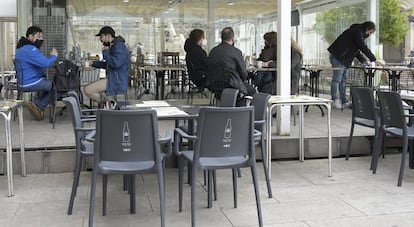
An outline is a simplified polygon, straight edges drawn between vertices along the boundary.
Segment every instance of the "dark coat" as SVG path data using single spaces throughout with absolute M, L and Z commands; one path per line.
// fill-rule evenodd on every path
M 328 51 L 344 65 L 344 66 L 349 67 L 355 57 L 362 63 L 367 60 L 365 58 L 361 53 L 361 52 L 365 54 L 369 59 L 371 61 L 376 61 L 376 57 L 374 55 L 369 49 L 363 40 L 368 37 L 365 36 L 365 32 L 361 24 L 353 24 L 339 36 L 337 38 L 333 43 L 329 46 Z
M 260 54 L 258 59 L 257 60 L 265 62 L 272 60 L 273 62 L 270 63 L 268 67 L 274 68 L 276 67 L 277 53 L 277 48 L 275 47 L 265 46 L 262 50 Z
M 102 68 L 107 69 L 107 78 L 108 80 L 106 90 L 106 96 L 114 96 L 118 94 L 124 94 L 127 92 L 129 75 L 130 60 L 130 56 L 129 51 L 125 43 L 125 41 L 121 36 L 117 36 L 112 42 L 109 49 L 103 51 L 103 59 L 106 61 L 94 61 L 92 66 L 98 68 Z
M 200 89 L 204 89 L 207 85 L 207 54 L 198 44 L 193 41 L 189 39 L 185 40 L 184 49 L 186 52 L 186 56 L 185 58 L 188 70 L 189 70 L 189 77 L 192 82 Z
M 238 89 L 242 94 L 248 94 L 246 86 L 244 82 L 247 78 L 247 73 L 246 64 L 243 58 L 241 51 L 233 46 L 225 42 L 222 42 L 217 46 L 212 49 L 208 57 L 208 78 L 211 90 L 216 93 L 221 95 L 221 91 L 225 88 L 233 88 Z

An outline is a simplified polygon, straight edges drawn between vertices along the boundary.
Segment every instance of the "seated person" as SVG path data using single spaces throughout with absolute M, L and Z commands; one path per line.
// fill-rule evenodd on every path
M 227 27 L 222 30 L 221 35 L 222 42 L 217 46 L 212 49 L 208 57 L 207 64 L 208 64 L 209 86 L 216 98 L 220 100 L 222 92 L 224 88 L 233 88 L 238 89 L 241 94 L 252 96 L 256 93 L 256 90 L 246 82 L 247 76 L 247 70 L 245 61 L 243 58 L 242 53 L 238 48 L 234 47 L 235 38 L 233 29 L 231 27 Z M 243 99 L 239 99 L 237 106 L 243 106 Z
M 53 47 L 50 53 L 50 57 L 44 56 L 39 49 L 43 42 L 43 33 L 41 28 L 34 26 L 27 28 L 26 37 L 21 37 L 17 45 L 15 60 L 16 70 L 20 88 L 24 91 L 38 91 L 39 95 L 31 102 L 26 105 L 35 120 L 42 120 L 45 118 L 44 113 L 44 109 L 51 103 L 52 93 L 52 81 L 47 79 L 42 71 L 51 66 L 56 61 L 58 54 L 57 50 Z
M 107 69 L 107 78 L 98 80 L 90 84 L 85 87 L 85 95 L 91 99 L 99 103 L 102 101 L 107 101 L 105 105 L 109 108 L 115 108 L 116 104 L 111 98 L 119 94 L 126 94 L 128 88 L 128 84 L 130 59 L 130 55 L 124 39 L 120 36 L 115 36 L 115 32 L 110 26 L 103 26 L 96 36 L 99 36 L 103 45 L 102 49 L 103 57 L 103 61 L 93 61 L 91 65 L 94 67 Z M 101 100 L 101 96 L 103 91 L 106 91 L 106 100 Z
M 207 41 L 205 37 L 204 31 L 199 29 L 195 29 L 190 32 L 189 38 L 185 41 L 184 48 L 186 52 L 186 58 L 185 58 L 188 70 L 189 70 L 189 78 L 197 87 L 199 91 L 203 91 L 207 86 L 207 55 L 205 50 L 200 46 L 207 45 Z
M 265 41 L 265 46 L 262 50 L 257 61 L 261 61 L 263 62 L 262 66 L 265 67 L 276 68 L 277 50 L 277 32 L 266 32 L 263 37 Z M 271 94 L 275 94 L 275 78 L 276 72 L 265 72 L 261 71 L 257 73 L 254 82 L 259 92 L 263 92 Z

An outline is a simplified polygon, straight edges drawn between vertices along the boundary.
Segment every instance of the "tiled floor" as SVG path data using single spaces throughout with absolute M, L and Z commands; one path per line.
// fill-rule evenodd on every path
M 307 160 L 303 163 L 295 161 L 272 162 L 272 182 L 273 198 L 268 198 L 261 163 L 258 163 L 259 180 L 264 226 L 324 226 L 328 227 L 337 226 L 414 226 L 414 171 L 407 168 L 402 187 L 396 186 L 401 154 L 390 154 L 380 161 L 377 174 L 373 175 L 369 170 L 370 157 L 354 157 L 347 161 L 342 158 L 334 159 L 333 166 L 333 177 L 327 177 L 327 159 Z M 15 175 L 15 197 L 6 197 L 7 191 L 6 176 L 0 177 L 0 201 L 0 226 L 87 226 L 90 188 L 90 172 L 84 172 L 81 176 L 80 184 L 76 198 L 73 215 L 66 215 L 73 173 L 47 174 L 30 174 L 26 177 Z M 242 175 L 238 183 L 238 208 L 233 208 L 232 188 L 230 171 L 223 170 L 218 172 L 218 200 L 213 203 L 213 209 L 206 208 L 207 199 L 205 189 L 202 185 L 202 174 L 199 174 L 197 185 L 197 226 L 244 226 L 258 226 L 253 187 L 249 169 L 242 169 Z M 107 216 L 101 216 L 101 184 L 98 184 L 95 214 L 94 213 L 95 226 L 160 226 L 157 179 L 155 175 L 142 175 L 137 178 L 137 214 L 129 214 L 129 195 L 122 190 L 121 176 L 109 177 L 108 194 L 108 207 Z M 182 214 L 178 212 L 178 187 L 177 170 L 170 167 L 167 171 L 166 186 L 166 216 L 167 226 L 190 226 L 190 187 L 186 184 L 184 188 L 184 205 Z

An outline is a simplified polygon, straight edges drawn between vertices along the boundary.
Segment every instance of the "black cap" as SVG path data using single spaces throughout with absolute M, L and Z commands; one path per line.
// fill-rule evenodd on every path
M 115 36 L 115 32 L 112 27 L 109 26 L 105 26 L 101 28 L 98 34 L 94 35 L 96 36 L 100 36 L 102 34 L 109 34 L 113 36 L 114 38 Z

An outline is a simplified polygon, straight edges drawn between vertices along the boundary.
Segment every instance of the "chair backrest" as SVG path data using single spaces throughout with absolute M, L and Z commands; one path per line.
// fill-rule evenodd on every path
M 360 118 L 372 120 L 376 121 L 376 113 L 375 115 L 376 104 L 374 98 L 373 90 L 371 88 L 365 87 L 351 87 L 352 107 L 352 111 L 353 119 L 356 118 Z
M 158 120 L 155 110 L 125 110 L 121 111 L 117 110 L 98 110 L 97 114 L 95 144 L 95 162 L 109 161 L 112 162 L 148 162 L 149 165 L 153 165 L 161 162 L 160 146 L 158 140 Z
M 75 98 L 77 102 L 79 110 L 81 110 L 80 98 L 77 92 L 73 90 L 72 91 L 68 91 L 67 94 L 67 95 Z
M 232 107 L 236 106 L 237 99 L 239 91 L 239 90 L 232 88 L 225 88 L 222 93 L 221 96 L 219 104 L 220 107 Z
M 83 127 L 81 119 L 81 115 L 79 107 L 78 102 L 75 97 L 69 96 L 64 98 L 63 97 L 63 101 L 68 109 L 69 109 L 71 116 L 72 123 L 74 130 L 76 143 L 76 147 L 80 147 L 81 143 L 81 140 L 86 136 L 84 131 L 75 130 Z
M 16 78 L 17 82 L 16 82 L 18 90 L 23 84 L 22 85 L 23 81 L 23 70 L 21 65 L 19 61 L 15 59 L 13 61 L 16 73 Z
M 244 157 L 248 161 L 254 160 L 254 148 L 253 134 L 254 128 L 253 124 L 254 118 L 254 111 L 252 106 L 247 107 L 205 107 L 200 109 L 197 130 L 198 139 L 195 145 L 194 162 L 198 162 L 199 159 L 204 159 L 226 157 Z
M 266 113 L 268 100 L 270 99 L 271 95 L 267 93 L 257 93 L 253 95 L 253 99 L 251 103 L 252 106 L 254 106 L 254 120 L 257 121 L 261 121 L 266 120 Z M 264 124 L 260 125 L 255 126 L 255 128 L 260 130 L 263 128 Z
M 379 101 L 380 105 L 380 113 L 382 124 L 386 127 L 394 127 L 402 129 L 405 129 L 407 125 L 406 120 L 404 116 L 404 112 L 401 98 L 399 94 L 394 92 L 378 92 Z

